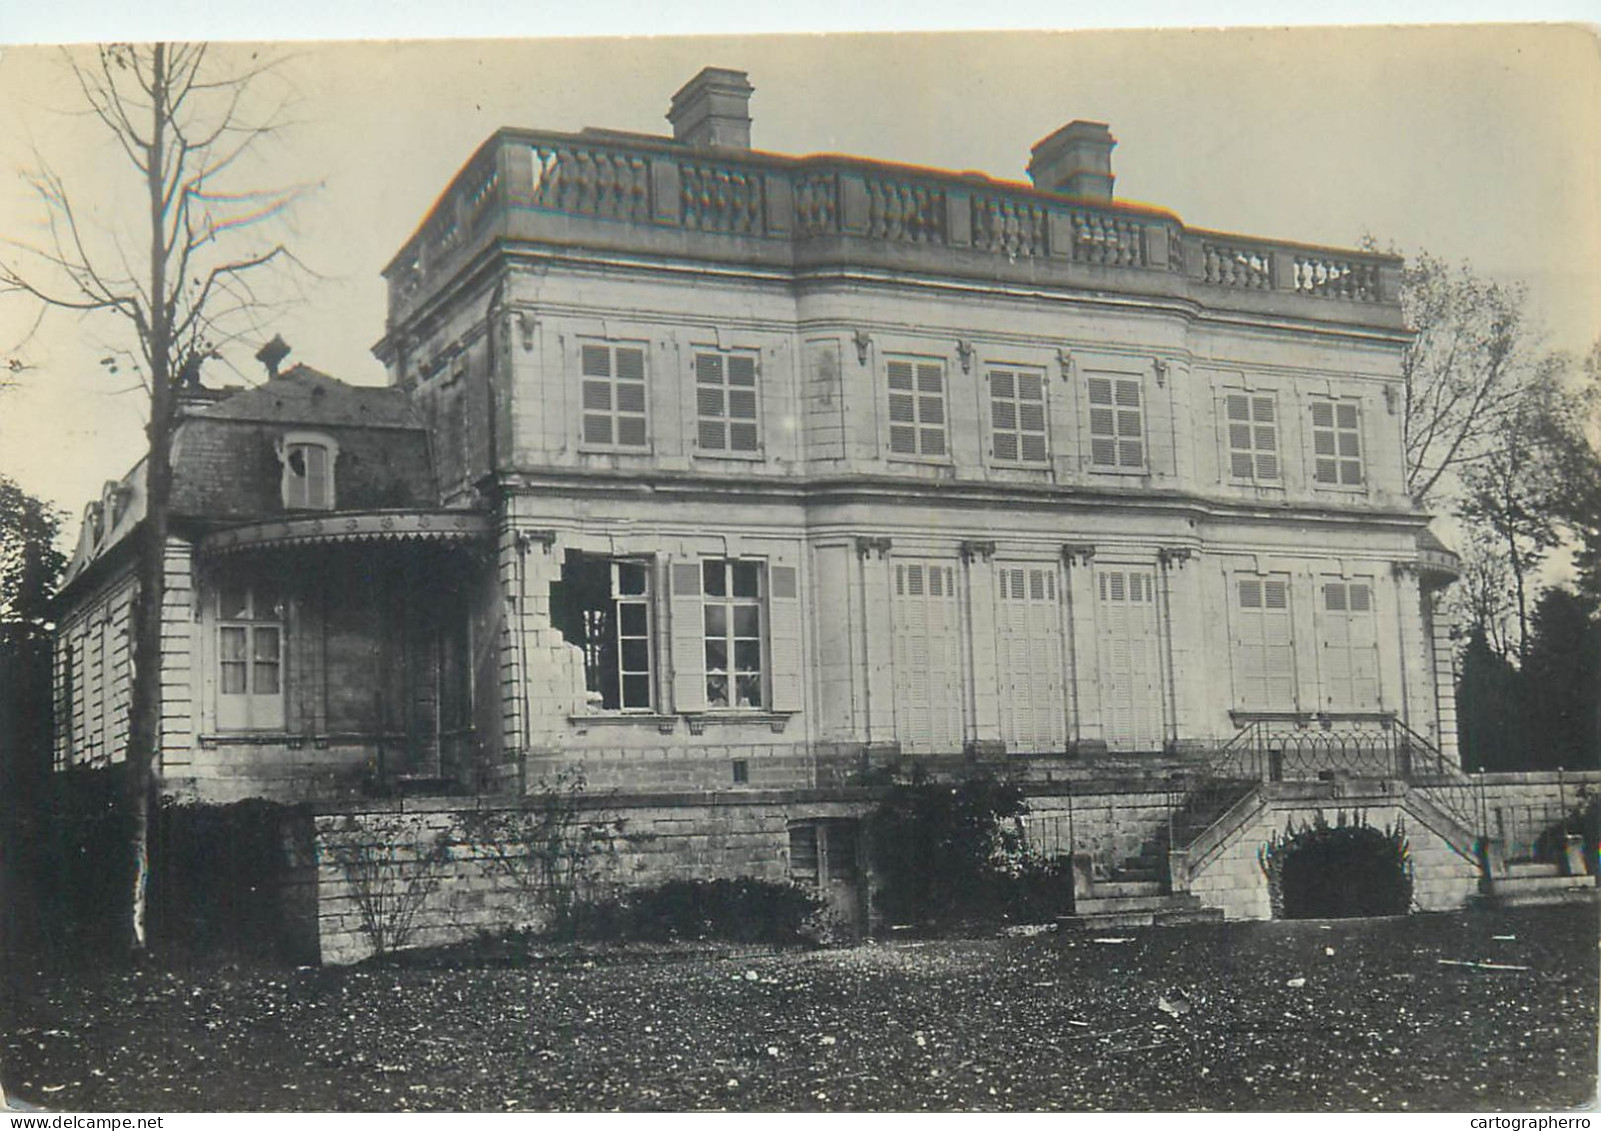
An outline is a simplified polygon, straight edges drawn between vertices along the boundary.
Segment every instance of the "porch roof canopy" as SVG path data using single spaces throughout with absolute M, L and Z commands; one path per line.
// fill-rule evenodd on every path
M 328 513 L 245 524 L 216 531 L 202 538 L 200 547 L 202 554 L 217 555 L 264 549 L 300 546 L 382 542 L 467 542 L 488 538 L 494 531 L 492 515 L 459 511 L 380 510 L 374 511 Z

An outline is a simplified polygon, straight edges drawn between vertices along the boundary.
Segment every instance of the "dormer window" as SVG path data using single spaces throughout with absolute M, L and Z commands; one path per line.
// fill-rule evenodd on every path
M 338 451 L 337 444 L 330 437 L 307 433 L 289 433 L 280 442 L 278 451 L 283 470 L 282 496 L 285 509 L 331 510 L 334 506 L 335 494 L 334 474 Z

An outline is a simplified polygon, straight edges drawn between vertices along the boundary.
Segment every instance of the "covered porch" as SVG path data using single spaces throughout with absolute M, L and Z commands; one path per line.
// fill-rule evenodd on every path
M 319 800 L 409 792 L 464 793 L 479 789 L 487 736 L 496 734 L 497 646 L 502 617 L 493 574 L 490 517 L 464 512 L 384 511 L 297 518 L 227 528 L 201 538 L 196 557 L 192 681 L 200 723 L 188 775 L 194 795 L 216 799 L 232 793 L 292 800 Z

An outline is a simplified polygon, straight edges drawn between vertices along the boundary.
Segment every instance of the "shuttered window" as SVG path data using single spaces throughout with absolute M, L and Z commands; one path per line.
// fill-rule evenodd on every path
M 1048 455 L 1044 375 L 1039 370 L 1007 369 L 990 369 L 988 376 L 991 411 L 991 450 L 997 461 L 1039 463 L 1046 461 Z
M 998 676 L 1001 736 L 1010 751 L 1047 752 L 1063 750 L 1066 740 L 1066 693 L 1064 675 L 1064 646 L 1056 566 L 998 564 L 995 569 Z
M 1227 394 L 1225 401 L 1230 478 L 1237 480 L 1256 482 L 1276 482 L 1280 479 L 1276 398 L 1271 394 L 1241 394 Z
M 792 712 L 802 709 L 802 633 L 797 568 L 781 558 L 773 561 L 725 559 L 685 559 L 672 563 L 670 600 L 673 708 L 679 712 L 738 709 Z
M 1091 376 L 1087 379 L 1090 422 L 1091 465 L 1098 468 L 1141 469 L 1145 464 L 1143 411 L 1140 378 Z
M 723 453 L 758 453 L 761 447 L 758 408 L 757 358 L 753 353 L 700 352 L 695 355 L 695 362 L 698 445 L 701 451 Z
M 1320 485 L 1341 486 L 1361 486 L 1364 481 L 1359 405 L 1353 400 L 1335 401 L 1322 400 L 1312 403 L 1311 410 L 1314 456 L 1314 482 Z
M 961 750 L 964 740 L 965 677 L 962 663 L 965 652 L 954 566 L 936 560 L 916 561 L 899 560 L 895 563 L 892 602 L 896 735 L 905 751 L 916 753 L 953 753 Z
M 1320 603 L 1322 675 L 1322 698 L 1325 709 L 1341 711 L 1376 711 L 1382 706 L 1372 579 L 1338 580 L 1326 577 L 1322 584 L 1322 599 Z
M 894 455 L 932 457 L 943 457 L 947 455 L 945 381 L 944 367 L 942 362 L 905 359 L 889 359 L 887 366 L 890 453 Z
M 1295 710 L 1295 674 L 1288 576 L 1235 575 L 1235 596 L 1234 670 L 1236 705 L 1245 710 Z
M 1162 684 L 1154 571 L 1136 568 L 1097 568 L 1097 630 L 1099 649 L 1100 702 L 1104 737 L 1111 750 L 1153 750 L 1162 747 Z
M 762 563 L 746 561 L 709 560 L 702 563 L 704 664 L 707 708 L 762 708 L 766 703 L 765 684 Z
M 645 356 L 643 346 L 588 343 L 581 346 L 582 416 L 582 436 L 584 445 L 617 448 L 645 448 L 648 444 Z

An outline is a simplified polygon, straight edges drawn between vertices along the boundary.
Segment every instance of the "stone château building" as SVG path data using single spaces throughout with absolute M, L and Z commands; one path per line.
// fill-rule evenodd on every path
M 1433 602 L 1456 569 L 1404 489 L 1399 259 L 1197 229 L 1166 211 L 1116 201 L 1108 127 L 1076 120 L 1032 147 L 1026 184 L 844 156 L 781 156 L 751 149 L 746 75 L 708 67 L 672 98 L 672 136 L 500 129 L 477 149 L 387 269 L 386 389 L 351 388 L 300 365 L 280 376 L 281 342 L 263 351 L 273 379 L 246 392 L 187 389 L 176 445 L 160 778 L 169 794 L 220 802 L 250 796 L 338 803 L 346 819 L 398 793 L 412 807 L 447 813 L 461 796 L 514 798 L 572 766 L 662 841 L 641 874 L 742 872 L 815 881 L 852 915 L 861 910 L 861 771 L 918 760 L 939 770 L 978 765 L 1026 781 L 1057 847 L 1094 857 L 1096 877 L 1168 821 L 1160 896 L 1199 891 L 1231 914 L 1267 914 L 1263 884 L 1202 862 L 1247 857 L 1286 804 L 1306 814 L 1326 801 L 1234 794 L 1180 843 L 1173 814 L 1196 815 L 1197 780 L 1371 779 L 1376 802 L 1432 828 L 1434 905 L 1458 903 L 1476 883 L 1483 800 L 1460 802 L 1449 643 Z M 115 759 L 126 713 L 127 537 L 141 513 L 138 470 L 92 508 L 64 591 L 57 661 L 59 766 Z

